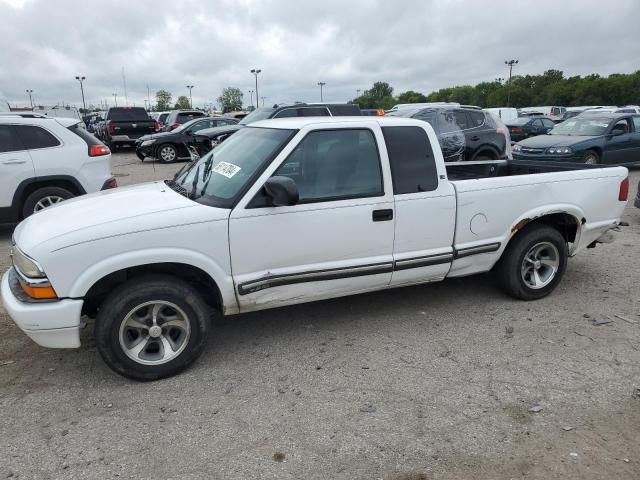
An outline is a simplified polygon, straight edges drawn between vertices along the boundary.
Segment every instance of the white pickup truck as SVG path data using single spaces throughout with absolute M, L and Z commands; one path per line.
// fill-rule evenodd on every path
M 445 164 L 432 127 L 420 120 L 378 117 L 296 118 L 261 121 L 241 130 L 204 157 L 188 165 L 171 181 L 141 184 L 72 199 L 34 215 L 19 224 L 14 233 L 13 267 L 3 276 L 1 290 L 4 307 L 20 328 L 38 344 L 49 347 L 77 348 L 84 315 L 95 318 L 95 337 L 100 354 L 113 370 L 130 378 L 147 380 L 170 376 L 190 365 L 203 351 L 214 312 L 227 315 L 493 271 L 506 293 L 524 300 L 538 299 L 550 293 L 562 278 L 568 257 L 597 242 L 609 242 L 627 201 L 628 171 L 624 167 L 572 169 L 503 162 Z

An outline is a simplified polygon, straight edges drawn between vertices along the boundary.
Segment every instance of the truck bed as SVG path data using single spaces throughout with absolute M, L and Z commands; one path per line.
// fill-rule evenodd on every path
M 563 162 L 540 162 L 505 160 L 497 160 L 493 161 L 474 161 L 450 163 L 445 163 L 448 179 L 453 181 L 458 180 L 464 180 L 534 174 L 604 168 L 611 167 L 604 165 L 590 165 L 577 163 Z

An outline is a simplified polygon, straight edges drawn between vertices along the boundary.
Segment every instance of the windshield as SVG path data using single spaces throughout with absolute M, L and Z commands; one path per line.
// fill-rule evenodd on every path
M 275 109 L 271 107 L 263 107 L 255 110 L 241 120 L 239 124 L 243 125 L 247 125 L 253 122 L 270 118 L 273 113 Z
M 203 197 L 208 201 L 204 203 L 230 209 L 236 199 L 250 183 L 286 144 L 293 134 L 294 130 L 263 128 L 245 128 L 240 130 L 177 176 L 175 182 L 186 190 L 191 198 L 195 200 Z
M 579 119 L 578 116 L 557 125 L 550 133 L 551 135 L 590 136 L 604 135 L 610 120 L 606 118 L 598 119 Z

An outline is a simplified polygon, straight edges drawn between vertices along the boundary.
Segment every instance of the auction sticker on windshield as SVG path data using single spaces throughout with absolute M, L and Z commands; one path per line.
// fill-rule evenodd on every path
M 232 178 L 237 172 L 241 170 L 241 167 L 230 163 L 224 162 L 220 162 L 214 167 L 212 171 L 228 178 Z

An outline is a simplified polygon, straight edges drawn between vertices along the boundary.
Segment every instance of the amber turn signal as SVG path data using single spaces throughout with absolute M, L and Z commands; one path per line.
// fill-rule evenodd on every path
M 49 286 L 32 286 L 20 281 L 21 288 L 30 298 L 37 299 L 56 299 L 57 295 L 53 287 Z

